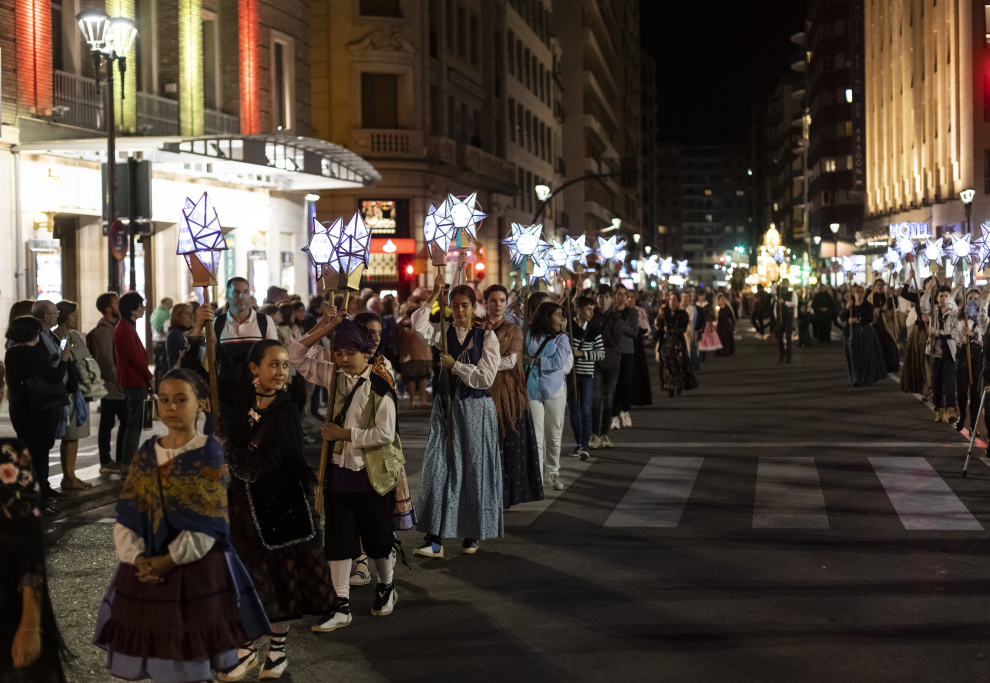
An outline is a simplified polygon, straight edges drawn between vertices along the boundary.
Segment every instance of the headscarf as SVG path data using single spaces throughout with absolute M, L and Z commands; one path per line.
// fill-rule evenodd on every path
M 375 343 L 366 327 L 351 320 L 343 320 L 336 329 L 334 339 L 334 347 L 341 349 L 355 349 L 361 353 L 372 353 L 375 348 Z

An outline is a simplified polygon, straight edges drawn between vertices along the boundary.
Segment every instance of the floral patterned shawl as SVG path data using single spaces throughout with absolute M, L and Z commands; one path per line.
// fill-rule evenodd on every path
M 520 327 L 504 320 L 491 330 L 486 318 L 481 320 L 481 326 L 494 332 L 499 342 L 499 350 L 502 357 L 516 353 L 516 364 L 509 370 L 499 371 L 489 392 L 495 404 L 498 419 L 500 438 L 514 430 L 518 421 L 524 410 L 529 410 L 528 396 L 522 361 L 523 341 Z
M 188 450 L 161 466 L 157 464 L 154 437 L 144 443 L 132 461 L 129 473 L 116 508 L 116 521 L 131 530 L 143 539 L 149 556 L 157 556 L 167 552 L 167 545 L 178 531 L 200 532 L 215 538 L 225 548 L 229 546 L 229 523 L 226 491 L 229 479 L 222 445 L 211 437 L 203 448 Z

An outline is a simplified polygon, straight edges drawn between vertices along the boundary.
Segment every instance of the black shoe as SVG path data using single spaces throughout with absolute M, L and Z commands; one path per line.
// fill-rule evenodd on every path
M 384 616 L 392 613 L 394 606 L 398 599 L 397 592 L 394 587 L 394 580 L 393 583 L 386 584 L 380 583 L 376 586 L 375 597 L 372 614 L 376 616 Z
M 955 428 L 957 432 L 961 432 L 964 428 L 963 420 L 959 420 L 956 424 Z

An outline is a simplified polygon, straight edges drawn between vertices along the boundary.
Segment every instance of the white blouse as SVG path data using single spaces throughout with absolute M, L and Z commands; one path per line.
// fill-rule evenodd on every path
M 168 547 L 172 560 L 177 565 L 190 563 L 200 559 L 213 547 L 216 539 L 206 534 L 198 532 L 181 531 Z M 145 541 L 127 527 L 117 523 L 113 530 L 114 541 L 117 555 L 120 563 L 133 564 L 137 556 L 145 552 Z M 176 449 L 167 449 L 161 446 L 159 438 L 155 440 L 156 461 L 159 466 L 165 464 L 184 452 L 205 447 L 208 437 L 202 434 L 197 434 L 186 444 Z
M 487 390 L 492 386 L 501 363 L 499 343 L 496 335 L 490 331 L 485 331 L 482 353 L 477 365 L 455 362 L 451 371 L 471 389 Z M 418 337 L 429 346 L 441 348 L 440 325 L 429 321 L 430 310 L 428 306 L 423 306 L 412 314 L 412 323 Z M 459 343 L 463 343 L 470 330 L 454 327 Z

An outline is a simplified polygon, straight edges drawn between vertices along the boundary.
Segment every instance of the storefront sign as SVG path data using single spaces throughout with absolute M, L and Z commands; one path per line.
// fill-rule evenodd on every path
M 371 238 L 370 252 L 374 254 L 414 254 L 416 250 L 416 240 L 411 238 L 389 238 L 385 239 L 379 238 Z
M 930 229 L 928 223 L 893 223 L 889 225 L 889 237 L 893 239 L 907 238 L 909 239 L 931 237 Z
M 853 190 L 859 192 L 865 191 L 865 152 L 866 148 L 865 127 L 865 49 L 864 0 L 854 0 L 849 3 L 850 17 L 850 28 L 852 47 L 850 58 L 852 94 L 850 105 L 852 124 L 853 169 L 852 178 Z
M 108 234 L 111 252 L 118 261 L 124 260 L 127 256 L 129 243 L 128 238 L 128 228 L 121 220 L 115 220 L 110 226 Z

